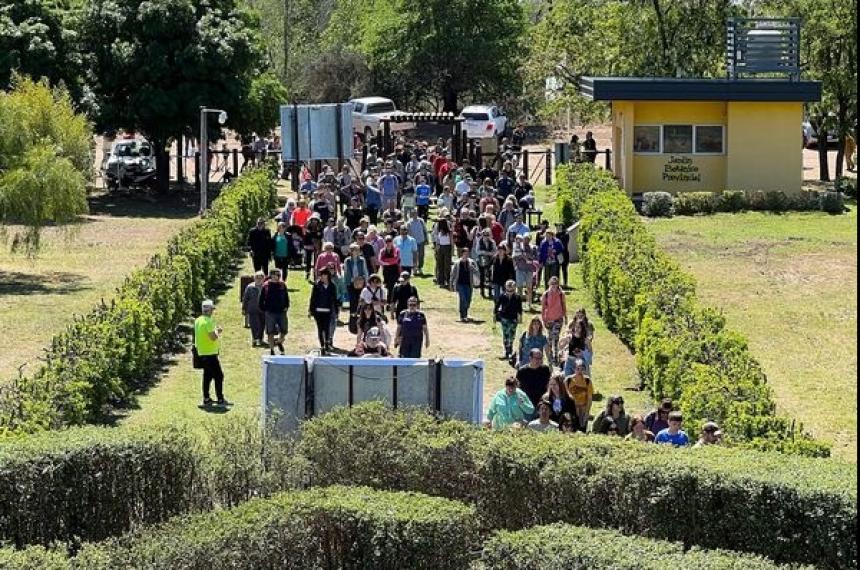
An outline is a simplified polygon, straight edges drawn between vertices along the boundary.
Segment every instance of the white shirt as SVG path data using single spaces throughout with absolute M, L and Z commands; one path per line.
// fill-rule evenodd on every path
M 460 195 L 467 194 L 471 189 L 471 184 L 466 179 L 462 179 L 461 181 L 457 183 L 455 187 L 455 191 Z

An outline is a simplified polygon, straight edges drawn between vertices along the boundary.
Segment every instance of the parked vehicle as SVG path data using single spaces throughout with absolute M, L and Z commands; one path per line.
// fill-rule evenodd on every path
M 818 137 L 816 132 L 809 121 L 802 121 L 802 132 L 803 148 L 812 148 L 818 145 Z M 834 132 L 828 132 L 827 139 L 827 145 L 834 145 L 838 144 L 838 138 Z
M 497 106 L 489 105 L 472 105 L 464 108 L 460 115 L 463 120 L 463 129 L 469 138 L 497 138 L 503 136 L 507 128 L 507 118 L 503 112 Z
M 407 113 L 397 110 L 393 100 L 381 97 L 366 97 L 354 99 L 349 101 L 353 106 L 353 131 L 359 135 L 365 142 L 376 134 L 381 128 L 381 120 L 399 115 L 406 115 Z M 402 123 L 391 123 L 391 132 L 403 132 L 414 128 L 416 124 L 409 122 Z
M 155 185 L 156 165 L 151 146 L 145 139 L 139 138 L 120 139 L 113 143 L 109 153 L 104 156 L 101 167 L 104 180 L 109 190 L 114 190 L 118 188 L 129 188 Z

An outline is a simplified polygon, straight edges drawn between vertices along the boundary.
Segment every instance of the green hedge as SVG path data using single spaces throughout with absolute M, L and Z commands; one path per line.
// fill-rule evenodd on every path
M 79 541 L 92 541 L 119 534 L 141 525 L 159 522 L 178 514 L 221 506 L 232 506 L 250 498 L 301 485 L 304 479 L 300 461 L 292 456 L 289 443 L 273 439 L 261 430 L 258 418 L 238 416 L 223 422 L 210 422 L 197 431 L 202 436 L 192 437 L 187 425 L 127 429 L 86 427 L 41 433 L 10 441 L 0 446 L 0 542 L 21 547 L 25 545 L 63 543 L 74 549 Z
M 363 488 L 332 487 L 325 489 L 280 494 L 270 498 L 251 501 L 233 509 L 181 518 L 162 525 L 98 544 L 86 545 L 72 562 L 71 567 L 91 570 L 160 568 L 253 570 L 366 569 L 467 569 L 471 559 L 471 549 L 478 540 L 473 508 L 449 500 L 410 493 L 392 493 Z
M 682 544 L 627 536 L 613 531 L 595 530 L 562 524 L 554 524 L 515 532 L 501 531 L 485 542 L 480 563 L 483 570 L 602 570 L 664 570 L 668 568 L 707 570 L 751 570 L 804 569 L 812 570 L 812 566 L 801 567 L 777 565 L 765 558 L 717 550 L 685 550 Z
M 614 528 L 630 533 L 706 547 L 752 552 L 780 561 L 808 562 L 830 568 L 856 568 L 856 466 L 829 460 L 725 448 L 682 449 L 623 441 L 609 436 L 486 432 L 457 421 L 438 422 L 423 411 L 391 410 L 377 403 L 337 410 L 304 423 L 299 448 L 310 464 L 310 482 L 315 485 L 348 484 L 431 493 L 475 504 L 484 529 L 514 529 L 554 522 Z
M 773 395 L 760 365 L 751 354 L 744 337 L 725 328 L 725 320 L 714 311 L 700 306 L 695 295 L 695 283 L 659 246 L 637 214 L 631 201 L 608 172 L 588 167 L 560 169 L 559 182 L 565 189 L 565 200 L 579 200 L 570 206 L 581 218 L 580 234 L 583 278 L 598 311 L 610 330 L 635 351 L 640 379 L 655 399 L 670 397 L 678 401 L 690 425 L 698 425 L 707 420 L 716 421 L 723 427 L 728 444 L 817 456 L 829 456 L 830 444 L 814 440 L 789 418 L 776 415 Z M 697 200 L 707 193 L 686 193 L 684 200 Z M 724 203 L 733 203 L 736 194 L 724 193 Z
M 34 375 L 0 383 L 0 436 L 16 432 L 31 432 L 99 421 L 111 406 L 128 402 L 149 376 L 158 357 L 174 336 L 176 328 L 196 309 L 206 294 L 229 276 L 240 245 L 256 217 L 267 213 L 274 202 L 274 185 L 265 170 L 248 172 L 224 188 L 207 217 L 179 233 L 169 241 L 165 253 L 154 256 L 147 266 L 132 273 L 118 290 L 113 300 L 101 303 L 85 316 L 77 318 L 54 338 L 45 355 L 45 364 Z
M 823 211 L 831 213 L 841 213 L 844 208 L 844 197 L 836 192 L 803 191 L 789 194 L 779 191 L 726 191 L 722 192 L 680 192 L 672 198 L 673 213 L 682 215 L 707 214 L 718 212 L 737 212 L 749 210 L 778 212 L 793 211 Z M 647 211 L 642 209 L 646 216 L 668 215 L 661 211 Z M 644 198 L 653 193 L 644 193 Z

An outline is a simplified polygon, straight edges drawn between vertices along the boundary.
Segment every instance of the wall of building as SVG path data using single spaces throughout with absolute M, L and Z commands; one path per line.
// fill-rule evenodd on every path
M 801 191 L 803 176 L 801 121 L 803 116 L 802 102 L 728 102 L 727 150 L 729 158 L 727 165 L 726 188 L 733 189 L 795 192 Z
M 613 101 L 612 106 L 613 134 L 613 170 L 628 193 L 663 191 L 674 193 L 689 191 L 721 191 L 727 189 L 800 191 L 802 179 L 801 131 L 802 103 L 751 102 Z M 724 154 L 668 153 L 652 154 L 634 153 L 633 132 L 636 125 L 723 125 Z

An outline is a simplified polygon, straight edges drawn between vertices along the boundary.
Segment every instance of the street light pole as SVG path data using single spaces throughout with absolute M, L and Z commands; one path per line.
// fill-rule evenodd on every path
M 200 195 L 200 204 L 199 215 L 203 216 L 207 208 L 209 171 L 208 173 L 209 160 L 207 124 L 206 118 L 207 113 L 218 113 L 219 124 L 224 125 L 227 119 L 227 113 L 219 109 L 211 109 L 201 106 L 200 109 L 200 168 L 201 172 Z

